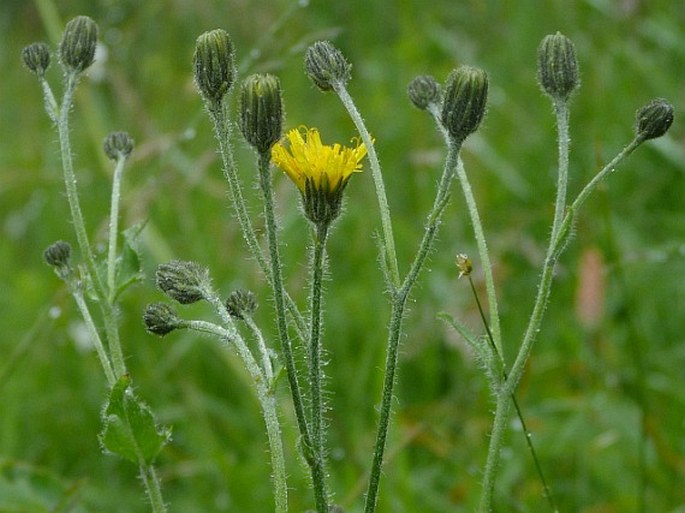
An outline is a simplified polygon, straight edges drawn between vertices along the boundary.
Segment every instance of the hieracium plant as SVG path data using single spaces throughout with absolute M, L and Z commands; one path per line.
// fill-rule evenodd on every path
M 511 364 L 502 351 L 504 339 L 517 336 L 502 333 L 493 271 L 481 219 L 460 153 L 469 136 L 478 130 L 487 110 L 489 82 L 485 70 L 463 65 L 450 72 L 443 86 L 426 74 L 408 84 L 410 103 L 430 114 L 445 141 L 446 157 L 422 234 L 417 235 L 417 249 L 407 270 L 399 267 L 390 207 L 375 143 L 346 87 L 352 76 L 350 62 L 329 41 L 316 42 L 307 49 L 304 60 L 306 73 L 319 90 L 336 94 L 357 129 L 352 145 L 326 144 L 320 130 L 302 126 L 286 130 L 280 80 L 272 74 L 253 74 L 238 82 L 233 43 L 228 33 L 218 28 L 198 37 L 193 60 L 194 79 L 214 130 L 230 200 L 246 246 L 269 286 L 271 297 L 259 298 L 247 290 L 219 291 L 213 287 L 209 270 L 198 262 L 175 260 L 158 266 L 155 283 L 167 297 L 182 306 L 205 300 L 213 308 L 215 320 L 184 319 L 171 303 L 151 303 L 142 316 L 148 331 L 162 337 L 182 328 L 211 335 L 240 357 L 252 381 L 262 411 L 270 457 L 275 513 L 288 512 L 288 476 L 277 396 L 281 372 L 285 376 L 299 437 L 296 450 L 310 477 L 313 509 L 318 513 L 341 512 L 328 478 L 337 471 L 327 457 L 329 446 L 323 353 L 330 327 L 324 330 L 324 278 L 331 275 L 327 270 L 327 244 L 344 209 L 345 192 L 367 161 L 377 197 L 380 271 L 384 277 L 390 309 L 386 341 L 364 341 L 385 344 L 386 356 L 375 441 L 369 463 L 363 512 L 376 512 L 392 410 L 407 302 L 432 250 L 456 180 L 472 223 L 479 258 L 457 255 L 455 273 L 468 279 L 482 319 L 480 334 L 449 315 L 444 318 L 466 339 L 484 370 L 496 404 L 479 505 L 480 512 L 491 512 L 503 439 L 513 407 L 520 421 L 547 500 L 547 510 L 557 511 L 555 502 L 516 398 L 516 390 L 531 355 L 550 295 L 555 267 L 574 233 L 574 222 L 582 205 L 601 182 L 642 143 L 665 134 L 673 120 L 673 108 L 666 100 L 657 99 L 638 110 L 634 139 L 587 183 L 571 202 L 567 198 L 569 155 L 569 103 L 580 83 L 574 45 L 561 33 L 545 37 L 538 50 L 538 80 L 553 104 L 558 134 L 558 172 L 554 216 L 533 310 Z M 133 394 L 118 338 L 117 298 L 138 274 L 132 242 L 134 233 L 125 233 L 123 250 L 117 251 L 119 181 L 133 142 L 121 132 L 108 136 L 105 151 L 115 163 L 108 250 L 102 266 L 93 250 L 80 211 L 69 140 L 68 117 L 77 80 L 93 61 L 97 30 L 93 21 L 81 16 L 68 24 L 59 52 L 64 72 L 64 99 L 58 104 L 44 76 L 51 58 L 47 46 L 38 42 L 24 49 L 24 62 L 42 84 L 48 114 L 58 128 L 66 188 L 82 264 L 72 265 L 70 244 L 58 241 L 45 252 L 45 259 L 66 283 L 86 321 L 111 390 L 103 416 L 102 446 L 138 464 L 154 512 L 166 510 L 152 462 L 167 441 L 168 431 L 158 428 L 149 409 Z M 288 291 L 275 211 L 274 168 L 280 169 L 296 187 L 310 237 L 308 307 L 302 312 Z M 237 131 L 254 151 L 266 241 L 262 241 L 249 214 L 233 153 Z M 253 318 L 258 302 L 272 306 L 277 340 L 271 341 Z M 470 278 L 475 264 L 483 271 L 487 303 L 483 305 Z M 233 116 L 228 97 L 239 88 L 238 114 Z M 90 313 L 94 307 L 103 321 L 101 330 Z M 304 349 L 305 362 L 296 360 Z
M 77 175 L 70 140 L 69 118 L 76 88 L 83 75 L 94 62 L 98 33 L 97 24 L 87 16 L 79 16 L 67 23 L 57 51 L 62 73 L 62 96 L 59 102 L 45 76 L 53 57 L 49 46 L 41 41 L 23 48 L 22 59 L 27 68 L 36 75 L 42 88 L 46 112 L 57 130 L 66 195 L 79 256 L 72 260 L 72 245 L 64 241 L 57 241 L 44 251 L 45 260 L 65 283 L 74 300 L 87 328 L 90 341 L 98 356 L 109 390 L 101 415 L 102 429 L 99 438 L 103 451 L 120 456 L 136 465 L 152 510 L 156 513 L 166 512 L 159 479 L 154 464 L 156 456 L 169 439 L 171 430 L 159 426 L 151 410 L 133 391 L 132 378 L 127 369 L 118 324 L 120 314 L 119 301 L 122 293 L 141 279 L 140 262 L 135 246 L 135 240 L 143 226 L 134 226 L 122 232 L 119 227 L 119 212 L 120 190 L 123 172 L 134 146 L 133 139 L 125 132 L 112 132 L 104 138 L 103 150 L 114 165 L 106 253 L 98 254 L 89 235 L 80 205 Z

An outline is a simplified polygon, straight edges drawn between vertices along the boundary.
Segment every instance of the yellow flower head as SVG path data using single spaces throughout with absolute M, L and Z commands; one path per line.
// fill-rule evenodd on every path
M 331 146 L 322 144 L 319 132 L 316 128 L 302 127 L 288 131 L 286 137 L 289 148 L 282 142 L 277 142 L 272 149 L 272 160 L 274 164 L 284 171 L 304 195 L 306 188 L 306 183 L 310 181 L 310 187 L 326 194 L 334 194 L 347 183 L 352 173 L 361 171 L 361 161 L 367 153 L 365 145 L 358 141 L 355 148 L 344 147 L 337 143 Z

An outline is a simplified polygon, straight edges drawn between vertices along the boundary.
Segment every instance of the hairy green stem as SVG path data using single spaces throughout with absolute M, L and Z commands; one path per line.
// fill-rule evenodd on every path
M 95 348 L 108 383 L 110 387 L 115 384 L 116 379 L 106 352 L 101 339 L 82 293 L 80 290 L 71 290 L 78 308 L 86 324 L 92 342 Z M 73 289 L 75 285 L 68 284 Z
M 207 110 L 213 125 L 215 136 L 217 140 L 222 161 L 223 174 L 228 184 L 230 198 L 244 238 L 249 250 L 257 262 L 268 282 L 273 283 L 273 264 L 270 266 L 265 255 L 261 249 L 247 210 L 230 143 L 231 133 L 231 126 L 225 101 L 219 107 L 213 108 L 207 103 Z M 293 320 L 296 331 L 301 340 L 305 340 L 306 324 L 295 303 L 287 293 L 283 290 L 285 304 L 288 312 Z
M 103 283 L 98 272 L 91 246 L 88 237 L 78 195 L 77 180 L 74 170 L 71 150 L 69 128 L 69 114 L 73 101 L 74 91 L 78 81 L 78 76 L 73 73 L 67 73 L 65 81 L 65 89 L 57 123 L 66 193 L 73 225 L 78 245 L 86 264 L 95 293 L 102 302 L 106 302 L 107 296 Z
M 88 326 L 106 377 L 110 387 L 120 377 L 127 373 L 120 341 L 114 306 L 99 274 L 92 249 L 88 237 L 78 195 L 77 181 L 74 169 L 69 133 L 69 114 L 72 105 L 75 88 L 78 82 L 78 75 L 69 71 L 65 76 L 64 95 L 56 118 L 66 193 L 78 245 L 86 266 L 87 273 L 101 312 L 110 354 L 106 354 L 100 337 L 86 304 L 82 292 L 74 293 L 75 300 Z M 160 484 L 153 466 L 147 466 L 141 456 L 139 466 L 144 485 L 151 504 L 153 513 L 164 513 L 166 509 L 162 497 Z M 46 108 L 51 119 L 55 120 L 54 99 L 46 82 L 43 89 L 46 96 Z M 113 231 L 116 238 L 116 227 Z
M 534 462 L 535 467 L 543 487 L 545 496 L 554 512 L 558 512 L 551 490 L 548 485 L 544 474 L 532 440 L 532 435 L 524 419 L 522 411 L 514 393 L 511 393 L 511 399 L 524 434 L 525 440 Z M 481 303 L 472 278 L 469 274 L 468 279 L 472 293 L 475 299 L 482 322 L 485 328 L 490 345 L 493 352 L 500 364 L 501 370 L 501 376 L 504 382 L 509 378 L 506 369 L 506 365 L 502 357 L 498 352 Z
M 459 148 L 452 145 L 448 150 L 448 154 L 433 206 L 429 214 L 421 243 L 410 269 L 401 286 L 392 296 L 391 315 L 389 325 L 384 379 L 379 420 L 365 504 L 364 513 L 374 513 L 376 509 L 384 456 L 392 411 L 392 402 L 396 377 L 399 352 L 399 346 L 407 299 L 416 281 L 435 240 L 444 209 L 449 198 L 448 190 L 458 158 Z
M 554 110 L 556 118 L 558 139 L 558 162 L 557 185 L 554 215 L 552 226 L 551 240 L 554 240 L 559 232 L 565 212 L 566 202 L 566 195 L 568 180 L 569 154 L 570 137 L 569 134 L 569 110 L 567 101 L 558 99 L 555 97 L 553 101 Z
M 113 176 L 109 222 L 107 272 L 108 303 L 114 304 L 117 292 L 116 285 L 116 268 L 117 248 L 118 226 L 120 196 L 121 180 L 126 159 L 122 154 L 117 159 L 114 171 Z
M 125 365 L 113 306 L 109 304 L 107 292 L 100 277 L 87 233 L 78 195 L 77 180 L 74 170 L 69 133 L 69 114 L 73 100 L 74 91 L 78 81 L 78 76 L 73 73 L 68 73 L 65 77 L 65 89 L 57 123 L 66 193 L 74 229 L 80 251 L 84 259 L 92 287 L 98 300 L 98 304 L 103 318 L 112 365 L 116 376 L 119 377 L 126 373 Z
M 505 430 L 510 410 L 508 396 L 514 393 L 519 382 L 524 373 L 526 364 L 532 351 L 536 336 L 539 331 L 550 295 L 556 261 L 564 249 L 570 235 L 571 225 L 579 209 L 592 191 L 629 155 L 637 148 L 642 141 L 636 138 L 628 145 L 598 173 L 593 178 L 581 191 L 565 214 L 555 238 L 550 240 L 531 316 L 523 337 L 517 356 L 506 381 L 498 392 L 497 404 L 483 479 L 483 490 L 479 510 L 482 513 L 490 512 L 493 498 L 495 475 L 503 442 L 503 434 Z
M 490 316 L 490 323 L 494 344 L 499 354 L 504 358 L 501 333 L 499 312 L 492 265 L 489 255 L 488 249 L 476 201 L 461 159 L 459 159 L 456 168 L 457 177 L 460 183 L 467 207 L 472 225 L 484 276 Z
M 247 315 L 243 317 L 243 320 L 253 334 L 257 342 L 257 346 L 261 357 L 262 364 L 262 368 L 264 375 L 269 382 L 272 382 L 274 376 L 272 364 L 268 349 L 263 336 L 260 330 L 251 316 Z
M 462 161 L 459 159 L 456 168 L 456 174 L 464 196 L 475 237 L 486 287 L 486 292 L 490 314 L 490 323 L 493 341 L 499 353 L 504 359 L 498 302 L 493 274 L 493 269 L 480 216 L 475 198 Z M 428 109 L 444 139 L 448 148 L 454 144 L 449 134 L 442 123 L 440 109 L 438 103 L 430 103 Z
M 312 440 L 316 457 L 321 463 L 325 471 L 325 452 L 324 415 L 322 381 L 323 375 L 321 358 L 322 354 L 321 343 L 323 279 L 325 261 L 325 250 L 329 225 L 326 221 L 316 225 L 316 231 L 313 236 L 313 248 L 311 290 L 311 327 L 309 343 L 309 372 L 311 403 L 310 423 Z
M 269 249 L 271 265 L 270 277 L 276 310 L 278 332 L 292 399 L 305 458 L 310 468 L 315 500 L 318 513 L 328 513 L 328 494 L 326 489 L 325 474 L 322 461 L 316 457 L 315 447 L 306 418 L 305 407 L 298 379 L 296 364 L 288 331 L 286 313 L 285 293 L 277 234 L 277 228 L 274 210 L 274 201 L 270 170 L 270 155 L 260 153 L 258 162 L 260 187 L 263 197 L 267 239 Z
M 371 169 L 381 218 L 382 234 L 381 242 L 384 253 L 384 257 L 382 261 L 387 263 L 391 280 L 390 285 L 396 290 L 401 284 L 390 212 L 381 169 L 374 142 L 369 133 L 360 114 L 347 90 L 342 82 L 334 81 L 332 85 L 355 125 L 360 136 L 366 148 Z
M 213 305 L 216 312 L 223 321 L 224 328 L 208 323 L 200 323 L 196 321 L 195 327 L 207 330 L 214 333 L 229 345 L 233 345 L 251 377 L 257 393 L 265 423 L 272 467 L 275 507 L 275 513 L 287 513 L 287 485 L 285 463 L 280 427 L 276 407 L 276 401 L 272 385 L 273 376 L 270 361 L 261 368 L 245 341 L 238 331 L 223 302 L 212 289 L 204 292 L 204 298 Z M 260 348 L 263 358 L 268 358 L 264 347 Z M 258 328 L 255 332 L 262 338 Z M 252 327 L 256 329 L 254 323 L 250 320 Z
M 141 463 L 139 466 L 139 471 L 145 487 L 150 504 L 153 513 L 166 513 L 166 508 L 161 491 L 161 484 L 155 469 L 154 466 Z

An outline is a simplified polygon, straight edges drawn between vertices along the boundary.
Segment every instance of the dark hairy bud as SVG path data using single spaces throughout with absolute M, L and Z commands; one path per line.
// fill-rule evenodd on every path
M 121 131 L 117 131 L 109 134 L 105 139 L 103 145 L 104 152 L 110 160 L 117 160 L 122 157 L 127 159 L 133 149 L 134 142 L 128 133 Z
M 426 75 L 420 75 L 413 79 L 408 85 L 407 92 L 410 100 L 414 106 L 421 110 L 426 110 L 433 104 L 439 104 L 441 100 L 441 88 L 437 81 L 432 76 Z
M 233 318 L 242 319 L 252 316 L 256 310 L 258 306 L 255 295 L 250 291 L 242 289 L 239 289 L 232 292 L 226 300 L 225 304 L 228 312 Z
M 274 75 L 266 74 L 254 74 L 246 78 L 241 87 L 240 118 L 240 129 L 247 142 L 251 145 L 261 154 L 267 154 L 273 145 L 280 139 L 282 134 L 283 110 L 280 82 Z
M 192 304 L 205 298 L 205 294 L 210 285 L 209 282 L 209 274 L 207 269 L 192 261 L 185 261 L 175 260 L 168 263 L 159 265 L 156 274 L 156 282 L 158 287 L 171 298 L 182 304 Z
M 193 65 L 195 82 L 204 98 L 214 106 L 218 106 L 235 81 L 236 73 L 234 58 L 234 49 L 232 41 L 228 33 L 220 28 L 204 33 L 198 37 L 193 58 Z
M 544 91 L 553 98 L 562 101 L 567 101 L 572 92 L 580 85 L 578 66 L 573 41 L 558 32 L 544 37 L 538 49 L 538 79 Z
M 72 248 L 69 243 L 62 241 L 57 241 L 48 247 L 44 252 L 44 259 L 49 265 L 58 268 L 66 268 L 69 266 Z
M 660 137 L 666 133 L 674 121 L 674 108 L 668 101 L 662 98 L 656 98 L 636 112 L 636 135 L 643 141 Z
M 305 69 L 308 76 L 321 91 L 329 91 L 334 89 L 334 84 L 338 83 L 344 85 L 348 82 L 351 76 L 351 66 L 345 58 L 340 50 L 335 47 L 328 41 L 319 41 L 310 46 L 307 50 L 305 56 Z
M 477 68 L 463 65 L 452 71 L 448 77 L 444 90 L 441 118 L 443 125 L 453 140 L 460 144 L 471 134 L 477 130 L 485 114 L 488 91 L 488 78 L 486 72 Z
M 48 45 L 42 42 L 36 42 L 24 47 L 21 54 L 24 64 L 28 69 L 39 77 L 43 77 L 50 64 L 51 58 L 50 51 Z
M 143 321 L 148 332 L 156 335 L 163 336 L 173 331 L 181 326 L 181 322 L 173 308 L 165 303 L 155 303 L 147 305 L 143 317 Z
M 74 73 L 81 73 L 91 66 L 94 61 L 95 52 L 97 44 L 98 30 L 97 24 L 90 18 L 86 16 L 78 16 L 67 23 L 62 39 L 59 46 L 59 55 L 61 63 L 67 71 Z

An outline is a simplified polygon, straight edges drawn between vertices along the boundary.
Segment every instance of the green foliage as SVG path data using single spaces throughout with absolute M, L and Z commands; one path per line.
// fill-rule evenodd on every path
M 406 101 L 406 85 L 418 74 L 431 73 L 440 83 L 456 64 L 475 65 L 488 71 L 492 99 L 481 132 L 466 144 L 464 157 L 483 216 L 501 297 L 505 357 L 510 359 L 529 312 L 552 211 L 556 143 L 550 109 L 535 81 L 535 51 L 543 35 L 560 30 L 575 42 L 583 83 L 572 104 L 570 196 L 631 136 L 635 110 L 655 96 L 666 96 L 676 107 L 676 120 L 667 137 L 642 148 L 583 208 L 557 274 L 552 302 L 519 397 L 562 511 L 635 511 L 638 424 L 634 346 L 641 348 L 648 422 L 648 511 L 680 511 L 683 507 L 684 320 L 682 315 L 685 235 L 682 107 L 685 103 L 679 70 L 685 69 L 685 11 L 673 0 L 549 2 L 313 2 L 273 32 L 279 18 L 295 2 L 196 2 L 73 0 L 68 3 L 0 1 L 0 111 L 0 236 L 0 454 L 21 468 L 48 469 L 59 495 L 78 483 L 76 512 L 148 511 L 134 467 L 115 458 L 103 458 L 98 449 L 99 411 L 108 391 L 95 356 L 81 344 L 79 316 L 62 284 L 42 261 L 42 251 L 58 238 L 74 243 L 61 181 L 54 134 L 40 102 L 40 90 L 19 60 L 22 46 L 45 38 L 54 49 L 65 21 L 81 12 L 98 21 L 108 56 L 104 75 L 84 78 L 77 96 L 72 132 L 83 207 L 92 239 L 102 244 L 107 230 L 102 215 L 109 196 L 109 167 L 101 152 L 102 137 L 111 130 L 127 129 L 138 143 L 123 184 L 122 227 L 147 221 L 138 243 L 145 280 L 121 294 L 122 341 L 136 389 L 166 425 L 174 425 L 174 440 L 157 457 L 171 512 L 267 511 L 272 501 L 259 408 L 233 355 L 189 334 L 174 335 L 173 342 L 146 335 L 140 319 L 145 304 L 163 299 L 151 279 L 157 264 L 176 258 L 198 260 L 213 270 L 214 283 L 224 294 L 241 286 L 257 293 L 259 325 L 273 328 L 267 290 L 245 250 L 228 205 L 210 128 L 191 80 L 193 42 L 205 29 L 225 28 L 234 40 L 240 79 L 253 72 L 277 74 L 282 82 L 287 128 L 317 126 L 334 140 L 348 141 L 354 129 L 334 99 L 313 89 L 302 71 L 302 53 L 308 42 L 331 38 L 353 65 L 349 86 L 378 145 L 380 160 L 389 173 L 388 188 L 401 268 L 406 269 L 434 193 L 443 150 L 429 120 Z M 457 252 L 476 253 L 465 211 L 455 194 L 429 265 L 413 295 L 400 364 L 396 409 L 380 502 L 380 513 L 474 511 L 493 404 L 480 370 L 462 341 L 434 317 L 444 310 L 475 331 L 480 327 L 476 307 L 452 263 Z M 330 282 L 324 335 L 331 409 L 331 485 L 340 503 L 353 513 L 363 491 L 358 481 L 367 469 L 379 394 L 387 304 L 370 302 L 358 282 L 378 293 L 385 287 L 376 262 L 371 176 L 366 172 L 348 189 L 344 215 L 334 228 L 329 245 Z M 510 433 L 496 505 L 497 511 L 540 511 L 545 505 L 521 435 Z M 297 195 L 283 176 L 274 177 L 288 282 L 295 291 L 305 280 L 307 228 L 297 210 Z M 36 512 L 56 504 L 41 485 L 3 475 L 0 501 L 22 490 Z M 296 439 L 283 378 L 277 389 L 288 448 Z M 584 279 L 594 285 L 595 321 L 583 321 L 579 292 Z M 287 454 L 291 489 L 306 490 L 306 477 L 293 454 Z M 253 181 L 252 152 L 235 149 L 245 183 Z M 311 508 L 307 494 L 290 493 L 292 512 Z M 583 255 L 600 253 L 600 274 L 594 276 Z M 255 214 L 257 193 L 246 187 Z M 45 73 L 58 80 L 58 65 Z M 295 300 L 307 304 L 304 290 Z M 482 287 L 477 266 L 473 278 Z
M 110 392 L 107 404 L 102 414 L 103 428 L 100 439 L 104 449 L 120 456 L 138 465 L 151 465 L 163 447 L 170 440 L 171 432 L 169 428 L 159 428 L 149 407 L 138 398 L 130 387 L 130 378 L 124 376 L 115 383 Z

